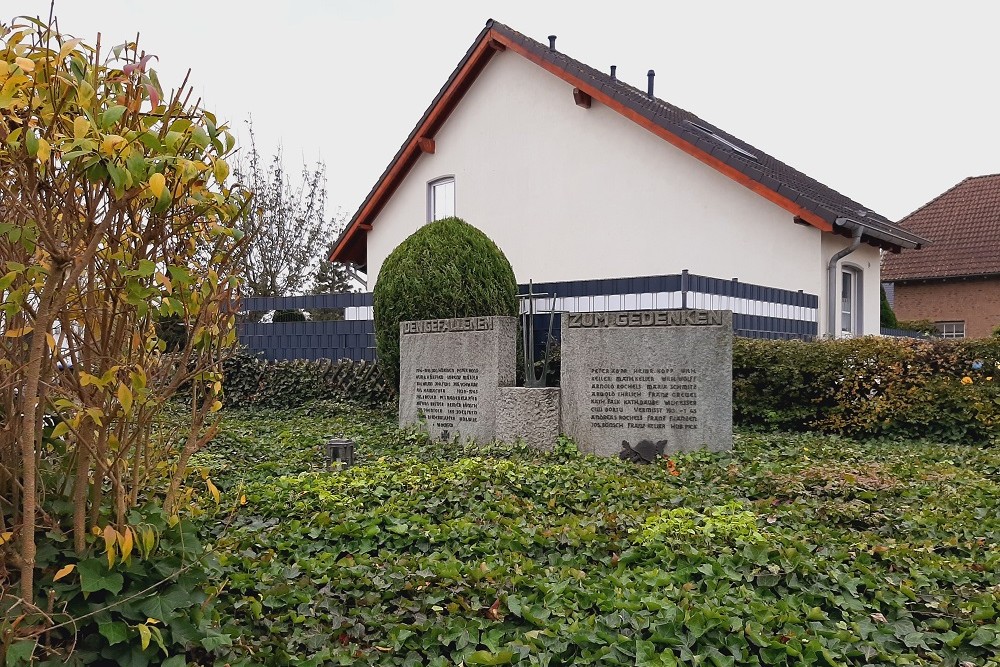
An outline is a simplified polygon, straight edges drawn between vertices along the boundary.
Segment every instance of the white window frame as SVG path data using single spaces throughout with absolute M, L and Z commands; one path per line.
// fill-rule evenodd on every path
M 942 321 L 934 323 L 940 337 L 948 339 L 964 339 L 966 336 L 966 321 Z
M 427 207 L 426 216 L 427 222 L 430 222 L 447 217 L 455 216 L 457 209 L 457 193 L 456 180 L 454 175 L 446 175 L 428 181 L 427 186 Z M 452 185 L 452 194 L 451 211 L 450 215 L 436 216 L 436 188 L 449 183 Z
M 863 310 L 864 306 L 863 291 L 863 270 L 859 267 L 843 263 L 840 274 L 840 288 L 838 292 L 839 306 L 837 311 L 838 315 L 838 330 L 840 337 L 850 337 L 863 335 Z M 850 276 L 851 290 L 849 306 L 851 311 L 844 311 L 844 282 L 845 276 Z M 848 328 L 844 328 L 844 317 L 847 313 L 850 319 Z

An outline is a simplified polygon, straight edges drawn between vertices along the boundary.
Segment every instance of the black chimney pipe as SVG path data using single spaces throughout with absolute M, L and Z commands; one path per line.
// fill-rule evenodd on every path
M 648 87 L 647 94 L 651 99 L 654 95 L 654 83 L 655 71 L 651 69 L 647 71 L 648 83 Z
M 550 50 L 555 51 L 555 44 L 557 36 L 555 35 L 549 35 L 548 37 Z
M 616 69 L 617 69 L 616 65 L 611 65 L 610 68 L 610 75 L 612 80 L 616 80 Z

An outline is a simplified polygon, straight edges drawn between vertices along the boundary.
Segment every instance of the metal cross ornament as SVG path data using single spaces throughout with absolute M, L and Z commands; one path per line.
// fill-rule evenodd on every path
M 522 307 L 522 339 L 525 363 L 524 365 L 525 387 L 534 388 L 545 387 L 551 359 L 552 345 L 552 331 L 555 313 L 555 306 L 556 294 L 538 293 L 533 292 L 533 281 L 529 281 L 527 294 L 518 295 L 522 302 L 527 302 Z M 536 372 L 534 318 L 536 314 L 535 299 L 539 297 L 551 297 L 547 336 L 545 342 L 544 359 L 540 375 Z

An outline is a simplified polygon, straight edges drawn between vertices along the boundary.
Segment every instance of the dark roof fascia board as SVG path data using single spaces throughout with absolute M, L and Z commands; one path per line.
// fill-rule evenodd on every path
M 1000 280 L 1000 273 L 987 273 L 985 274 L 959 274 L 943 276 L 912 277 L 892 279 L 890 278 L 884 279 L 883 282 L 899 285 L 905 285 L 917 283 L 925 284 L 930 283 L 958 282 L 974 280 Z

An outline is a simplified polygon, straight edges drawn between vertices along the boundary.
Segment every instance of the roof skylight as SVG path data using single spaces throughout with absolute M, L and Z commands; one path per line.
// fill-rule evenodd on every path
M 755 161 L 759 162 L 759 158 L 755 155 L 719 135 L 712 129 L 697 123 L 689 120 L 683 122 L 703 133 L 714 140 L 722 144 L 743 156 Z

